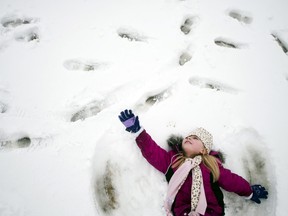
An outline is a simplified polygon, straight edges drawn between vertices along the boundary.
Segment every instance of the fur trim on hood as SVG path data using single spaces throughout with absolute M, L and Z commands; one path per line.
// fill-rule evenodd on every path
M 183 151 L 182 146 L 182 142 L 184 138 L 180 135 L 176 135 L 172 134 L 172 136 L 171 134 L 167 140 L 168 146 L 174 151 L 178 153 L 182 152 Z M 222 150 L 217 150 L 217 151 L 212 149 L 210 153 L 210 155 L 212 155 L 219 159 L 222 163 L 225 163 L 225 155 Z

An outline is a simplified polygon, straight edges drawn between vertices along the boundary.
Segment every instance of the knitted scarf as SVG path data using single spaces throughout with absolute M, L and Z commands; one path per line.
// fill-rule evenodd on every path
M 203 183 L 202 174 L 201 170 L 199 166 L 202 161 L 202 156 L 197 156 L 194 158 L 186 158 L 184 163 L 178 168 L 172 177 L 169 183 L 168 188 L 167 197 L 165 203 L 165 209 L 168 216 L 173 216 L 171 209 L 176 196 L 179 190 L 185 181 L 190 171 L 192 170 L 192 176 L 191 199 L 191 211 L 188 216 L 195 216 L 204 215 L 206 210 L 207 204 Z

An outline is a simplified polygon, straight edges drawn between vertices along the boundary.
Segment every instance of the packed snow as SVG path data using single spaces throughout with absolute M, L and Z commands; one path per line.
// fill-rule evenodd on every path
M 119 113 L 126 108 L 131 109 L 139 116 L 140 123 L 160 146 L 169 150 L 166 140 L 172 133 L 184 136 L 196 127 L 204 127 L 214 135 L 214 149 L 223 151 L 226 156 L 225 166 L 254 184 L 262 184 L 269 192 L 269 198 L 258 205 L 231 193 L 225 193 L 226 215 L 267 215 L 286 216 L 288 209 L 286 202 L 288 190 L 287 182 L 288 70 L 288 1 L 208 0 L 61 0 L 40 1 L 1 0 L 0 7 L 0 216 L 105 216 L 109 215 L 118 216 L 157 216 L 166 215 L 163 207 L 167 186 L 165 177 L 146 162 L 135 143 L 135 136 L 127 132 L 118 119 Z

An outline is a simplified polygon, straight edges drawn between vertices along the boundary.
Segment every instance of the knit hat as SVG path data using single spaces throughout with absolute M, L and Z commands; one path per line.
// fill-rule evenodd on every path
M 213 142 L 213 137 L 208 131 L 201 127 L 199 128 L 197 128 L 190 133 L 189 136 L 194 135 L 198 137 L 203 143 L 208 152 L 208 154 L 209 154 L 212 148 Z

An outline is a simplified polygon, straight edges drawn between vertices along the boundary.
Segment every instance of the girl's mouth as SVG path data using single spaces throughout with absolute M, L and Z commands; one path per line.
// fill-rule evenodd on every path
M 189 145 L 193 144 L 189 141 L 187 140 L 183 143 L 186 144 L 191 144 Z

